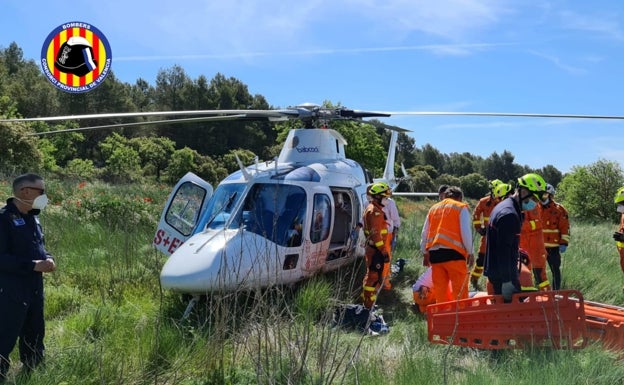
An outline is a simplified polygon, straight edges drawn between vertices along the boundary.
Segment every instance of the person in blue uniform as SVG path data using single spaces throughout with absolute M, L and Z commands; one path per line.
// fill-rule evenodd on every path
M 523 220 L 523 212 L 533 210 L 546 191 L 546 183 L 540 175 L 532 173 L 519 177 L 515 193 L 497 204 L 492 211 L 486 232 L 486 250 L 484 266 L 484 274 L 492 285 L 494 294 L 503 296 L 505 302 L 511 302 L 513 294 L 521 292 L 519 257 L 520 234 Z
M 42 362 L 44 354 L 44 337 L 45 333 L 44 310 L 43 273 L 53 272 L 57 268 L 54 259 L 45 249 L 44 236 L 38 215 L 47 203 L 44 181 L 39 175 L 30 173 L 18 176 L 13 182 L 13 197 L 9 198 L 6 205 L 0 209 L 0 383 L 5 379 L 10 365 L 9 356 L 19 338 L 19 357 L 26 370 L 30 370 Z

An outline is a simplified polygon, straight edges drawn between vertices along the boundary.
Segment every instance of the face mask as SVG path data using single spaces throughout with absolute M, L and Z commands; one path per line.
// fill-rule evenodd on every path
M 388 198 L 382 198 L 381 203 L 382 205 L 386 206 L 388 202 Z
M 545 205 L 546 205 L 551 201 L 549 200 L 551 199 L 547 198 L 543 200 L 542 199 L 542 204 Z
M 32 209 L 38 210 L 42 210 L 47 206 L 48 202 L 48 198 L 46 194 L 42 194 L 33 200 L 32 207 Z
M 624 205 L 618 205 L 617 208 L 617 212 L 620 213 L 624 213 Z
M 534 200 L 530 199 L 525 203 L 523 200 L 522 205 L 522 210 L 525 211 L 529 211 L 533 210 L 536 206 L 536 202 Z

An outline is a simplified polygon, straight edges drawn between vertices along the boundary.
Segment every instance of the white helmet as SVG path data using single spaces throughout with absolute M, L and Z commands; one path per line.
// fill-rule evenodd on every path
M 546 192 L 551 195 L 554 196 L 556 192 L 556 191 L 552 185 L 551 184 L 547 184 L 546 187 Z

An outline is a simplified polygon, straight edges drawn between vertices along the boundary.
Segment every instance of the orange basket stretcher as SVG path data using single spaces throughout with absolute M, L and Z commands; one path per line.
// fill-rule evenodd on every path
M 448 344 L 483 349 L 505 349 L 535 347 L 550 347 L 560 349 L 577 349 L 585 347 L 588 341 L 583 295 L 577 290 L 558 290 L 515 294 L 510 303 L 504 303 L 501 295 L 491 295 L 430 305 L 427 308 L 428 335 L 430 342 L 438 344 Z
M 593 341 L 598 341 L 602 343 L 604 347 L 609 349 L 620 350 L 624 349 L 624 308 L 622 307 L 589 301 L 585 301 L 584 305 L 586 320 L 587 331 L 589 339 Z

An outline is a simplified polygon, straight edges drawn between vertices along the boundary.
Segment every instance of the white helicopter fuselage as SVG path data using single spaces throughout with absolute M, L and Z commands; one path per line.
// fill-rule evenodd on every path
M 154 241 L 156 247 L 170 256 L 163 267 L 160 278 L 163 288 L 190 294 L 201 294 L 215 290 L 229 291 L 241 288 L 253 288 L 292 283 L 319 273 L 336 269 L 363 255 L 362 235 L 358 225 L 367 202 L 365 192 L 367 184 L 371 182 L 362 166 L 344 156 L 344 138 L 334 130 L 320 129 L 291 130 L 278 160 L 254 164 L 232 174 L 222 181 L 213 194 L 209 184 L 190 172 L 177 184 L 164 209 Z

